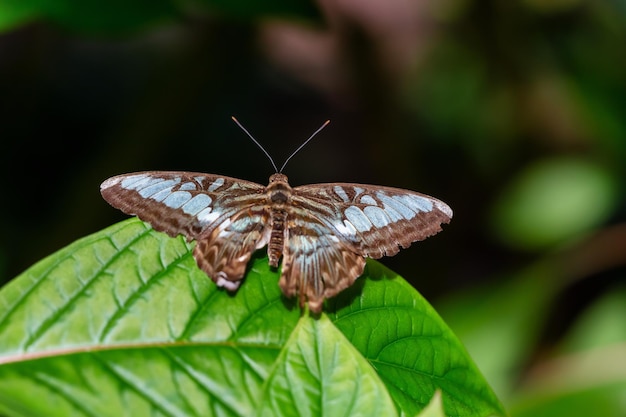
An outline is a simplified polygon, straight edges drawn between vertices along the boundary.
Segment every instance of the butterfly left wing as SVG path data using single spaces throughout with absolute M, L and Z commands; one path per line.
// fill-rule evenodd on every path
M 266 229 L 270 217 L 265 203 L 264 185 L 218 175 L 185 172 L 151 171 L 115 176 L 105 181 L 101 186 L 101 192 L 105 200 L 115 207 L 130 215 L 136 215 L 155 229 L 171 236 L 183 235 L 189 240 L 197 240 L 193 254 L 200 268 L 220 286 L 233 290 L 237 288 L 245 272 L 247 262 L 255 249 L 265 246 L 268 240 Z

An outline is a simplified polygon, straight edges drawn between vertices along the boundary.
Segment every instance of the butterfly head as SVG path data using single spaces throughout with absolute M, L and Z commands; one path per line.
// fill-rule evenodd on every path
M 288 180 L 287 176 L 281 173 L 276 173 L 272 175 L 271 175 L 269 179 L 269 184 L 280 183 L 286 184 L 288 187 Z

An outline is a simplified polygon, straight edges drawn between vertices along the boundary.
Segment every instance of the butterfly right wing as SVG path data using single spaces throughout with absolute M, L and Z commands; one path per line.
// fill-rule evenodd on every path
M 182 234 L 189 240 L 197 240 L 193 254 L 199 267 L 219 285 L 231 290 L 236 289 L 245 272 L 247 262 L 255 249 L 266 246 L 269 234 L 265 227 L 269 222 L 269 211 L 265 204 L 264 186 L 252 182 L 211 174 L 182 172 L 151 171 L 114 176 L 101 184 L 101 194 L 108 203 L 127 214 L 134 215 L 147 222 L 155 229 L 174 237 Z
M 361 274 L 365 265 L 365 257 L 379 258 L 396 254 L 400 247 L 408 247 L 412 242 L 423 239 L 440 231 L 442 223 L 449 223 L 453 213 L 446 204 L 432 197 L 407 190 L 369 185 L 333 183 L 300 186 L 293 189 L 288 239 L 283 256 L 283 266 L 280 284 L 285 294 L 289 296 L 299 293 L 301 305 L 306 301 L 313 312 L 321 312 L 323 300 L 332 297 L 352 284 Z
M 318 220 L 328 226 L 343 244 L 350 246 L 357 253 L 363 256 L 377 259 L 383 256 L 393 256 L 402 248 L 406 248 L 413 242 L 422 240 L 441 231 L 441 225 L 449 223 L 453 214 L 449 206 L 436 198 L 409 190 L 382 186 L 344 183 L 331 183 L 300 186 L 294 189 L 294 203 L 316 216 Z

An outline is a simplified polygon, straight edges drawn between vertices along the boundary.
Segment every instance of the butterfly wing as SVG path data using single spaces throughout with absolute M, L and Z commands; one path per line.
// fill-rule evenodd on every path
M 301 306 L 307 301 L 312 312 L 321 312 L 323 300 L 332 297 L 352 284 L 357 277 L 361 275 L 365 264 L 364 258 L 356 253 L 336 236 L 334 231 L 327 226 L 312 212 L 293 208 L 288 218 L 287 240 L 284 247 L 281 276 L 279 284 L 284 294 L 289 297 L 299 294 Z
M 101 184 L 101 194 L 107 202 L 127 214 L 134 215 L 147 222 L 155 229 L 171 236 L 183 235 L 189 240 L 198 240 L 193 254 L 200 268 L 219 285 L 231 290 L 237 289 L 253 250 L 267 245 L 268 233 L 266 229 L 269 215 L 265 202 L 264 186 L 255 183 L 222 176 L 199 173 L 153 171 L 114 176 Z
M 293 188 L 287 243 L 283 255 L 283 268 L 280 284 L 284 293 L 289 296 L 299 292 L 302 304 L 306 298 L 312 311 L 317 312 L 321 311 L 323 300 L 332 297 L 353 283 L 362 273 L 365 263 L 364 257 L 377 258 L 396 254 L 401 247 L 408 247 L 412 242 L 425 239 L 441 230 L 441 224 L 450 222 L 452 211 L 446 204 L 432 197 L 411 191 L 387 187 L 353 184 L 318 184 Z
M 408 247 L 411 243 L 424 239 L 441 231 L 441 224 L 449 223 L 453 214 L 449 206 L 437 199 L 417 192 L 389 187 L 356 184 L 335 183 L 302 186 L 294 188 L 294 203 L 312 212 L 317 213 L 317 218 L 330 229 L 347 245 L 362 256 L 377 258 L 394 255 L 402 248 Z

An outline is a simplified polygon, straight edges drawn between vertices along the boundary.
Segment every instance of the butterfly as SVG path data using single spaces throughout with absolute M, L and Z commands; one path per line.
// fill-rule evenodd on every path
M 332 297 L 351 285 L 363 272 L 366 257 L 377 258 L 395 255 L 399 250 L 439 232 L 442 224 L 449 222 L 453 216 L 450 207 L 438 199 L 412 191 L 382 186 L 342 183 L 315 184 L 291 187 L 282 171 L 289 159 L 327 125 L 328 121 L 291 155 L 279 171 L 270 156 L 276 172 L 270 176 L 268 186 L 221 175 L 175 171 L 147 171 L 114 176 L 101 183 L 101 194 L 108 203 L 129 215 L 135 215 L 159 231 L 174 237 L 180 235 L 197 242 L 192 252 L 197 264 L 218 286 L 234 292 L 240 285 L 253 252 L 266 246 L 270 265 L 275 268 L 282 262 L 279 286 L 286 297 L 298 296 L 302 307 L 306 302 L 313 313 L 321 312 L 324 300 Z M 269 155 L 237 120 L 233 118 L 262 150 Z

